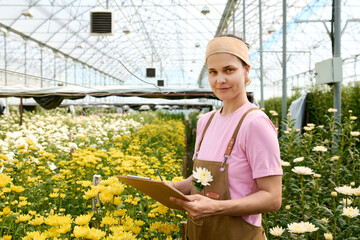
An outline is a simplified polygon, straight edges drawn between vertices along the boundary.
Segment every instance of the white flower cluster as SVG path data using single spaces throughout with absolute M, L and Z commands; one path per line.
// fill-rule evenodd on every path
M 278 116 L 278 113 L 276 111 L 272 110 L 270 110 L 269 113 L 273 116 Z
M 0 152 L 7 155 L 16 150 L 18 146 L 23 145 L 25 150 L 28 150 L 29 145 L 26 141 L 31 140 L 34 146 L 38 150 L 45 150 L 49 147 L 54 147 L 61 151 L 70 152 L 71 149 L 75 149 L 86 145 L 90 145 L 90 140 L 93 144 L 95 139 L 95 147 L 101 146 L 112 138 L 130 134 L 132 129 L 135 130 L 141 127 L 142 124 L 132 119 L 122 119 L 120 115 L 112 117 L 92 115 L 88 117 L 77 117 L 70 114 L 65 115 L 58 113 L 51 115 L 46 113 L 42 115 L 31 115 L 31 118 L 26 115 L 23 118 L 23 126 L 17 125 L 18 116 L 13 114 L 5 117 L 1 121 L 2 130 L 0 134 L 4 135 L 6 139 L 0 140 Z M 72 142 L 69 141 L 70 135 L 72 136 Z M 79 145 L 75 142 L 81 142 Z
M 287 225 L 288 229 L 289 232 L 297 234 L 301 233 L 312 232 L 316 231 L 320 228 L 317 227 L 316 228 L 314 224 L 307 222 L 303 222 L 303 221 L 299 223 L 292 223 Z
M 327 148 L 323 146 L 317 146 L 312 149 L 313 151 L 322 152 L 326 152 L 327 150 Z
M 314 173 L 312 169 L 307 167 L 299 166 L 295 167 L 291 170 L 294 172 L 300 175 L 313 175 Z
M 279 237 L 282 235 L 285 230 L 286 229 L 284 229 L 281 227 L 277 226 L 270 229 L 270 234 L 274 236 Z
M 350 217 L 348 218 L 353 218 L 359 216 L 359 210 L 356 206 L 355 208 L 351 207 L 344 207 L 343 210 L 342 215 L 345 216 Z
M 337 192 L 342 194 L 352 196 L 350 195 L 360 196 L 360 187 L 356 188 L 352 188 L 351 186 L 345 186 L 347 185 L 340 187 L 336 187 L 335 189 Z
M 196 167 L 196 171 L 193 171 L 193 176 L 199 184 L 200 182 L 202 186 L 206 186 L 211 184 L 210 183 L 213 179 L 213 178 L 210 171 L 208 169 L 199 167 Z

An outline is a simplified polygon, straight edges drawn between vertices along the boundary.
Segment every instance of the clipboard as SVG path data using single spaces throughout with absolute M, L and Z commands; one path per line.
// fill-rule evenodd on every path
M 170 201 L 170 197 L 175 197 L 186 201 L 190 201 L 185 195 L 176 189 L 168 185 L 162 181 L 156 181 L 146 177 L 136 176 L 131 175 L 125 176 L 118 175 L 117 177 L 122 181 L 128 184 L 159 202 L 168 207 L 174 209 L 185 211 L 182 207 L 175 203 Z

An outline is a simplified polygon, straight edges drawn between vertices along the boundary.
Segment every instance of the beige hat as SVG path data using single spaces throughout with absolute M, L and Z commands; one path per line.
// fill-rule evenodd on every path
M 207 45 L 206 52 L 206 63 L 208 58 L 208 57 L 214 54 L 219 53 L 228 53 L 233 55 L 239 58 L 244 61 L 246 65 L 250 68 L 251 67 L 249 63 L 248 48 L 246 44 L 241 40 L 234 37 L 231 37 L 223 36 L 221 37 L 216 37 L 210 41 Z M 245 79 L 246 86 L 250 84 L 251 80 L 247 75 Z

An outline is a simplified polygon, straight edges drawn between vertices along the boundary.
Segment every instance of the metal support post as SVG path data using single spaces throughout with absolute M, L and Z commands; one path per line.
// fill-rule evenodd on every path
M 58 86 L 58 81 L 56 79 L 56 52 L 54 55 L 54 70 L 53 68 L 54 74 L 53 72 L 54 84 L 56 86 Z
M 283 55 L 282 66 L 283 70 L 282 87 L 282 114 L 281 121 L 283 122 L 287 114 L 287 85 L 286 78 L 287 74 L 286 70 L 287 66 L 286 60 L 287 62 L 287 40 L 286 36 L 287 32 L 287 25 L 286 27 L 287 21 L 286 11 L 287 5 L 286 0 L 283 0 Z M 281 125 L 283 130 L 285 130 L 285 125 L 282 123 Z
M 246 27 L 245 20 L 246 22 L 245 13 L 245 0 L 243 0 L 243 40 L 246 41 Z
M 5 69 L 5 86 L 7 86 L 7 48 L 6 44 L 7 46 L 7 40 L 5 32 L 3 35 L 4 35 L 4 61 L 5 67 L 4 65 Z M 7 107 L 8 109 L 8 106 Z
M 40 84 L 42 89 L 43 87 L 43 48 L 44 47 L 40 46 L 40 77 L 41 82 Z
M 335 3 L 334 8 L 334 18 L 335 18 L 333 23 L 334 25 L 334 57 L 341 57 L 341 0 L 335 0 L 334 3 Z M 338 110 L 335 113 L 335 121 L 340 124 L 341 122 L 341 87 L 342 79 L 335 79 L 334 90 L 334 108 Z M 338 142 L 338 138 L 334 138 L 335 142 Z M 340 134 L 341 129 L 338 129 L 338 134 Z M 342 67 L 342 62 L 341 64 L 341 69 Z
M 74 83 L 76 86 L 76 64 L 74 61 Z
M 68 82 L 67 75 L 68 71 L 67 66 L 68 60 L 66 57 L 65 62 L 65 86 L 69 85 L 68 84 Z
M 261 99 L 261 105 L 260 103 L 261 108 L 264 108 L 264 92 L 263 73 L 263 41 L 262 37 L 263 33 L 262 28 L 262 2 L 263 1 L 259 0 L 259 33 L 260 49 L 259 47 L 260 55 L 260 81 Z
M 26 87 L 27 84 L 27 65 L 26 67 L 27 63 L 27 42 L 25 38 L 24 51 L 24 59 L 25 57 L 24 62 L 24 81 Z

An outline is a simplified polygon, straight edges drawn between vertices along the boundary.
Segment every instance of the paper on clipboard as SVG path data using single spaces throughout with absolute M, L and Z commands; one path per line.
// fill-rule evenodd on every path
M 147 195 L 166 206 L 173 209 L 176 209 L 186 211 L 182 207 L 171 201 L 170 202 L 170 197 L 175 197 L 183 200 L 190 201 L 186 196 L 176 189 L 166 184 L 165 182 L 152 180 L 149 178 L 134 176 L 124 176 L 118 175 L 117 177 L 122 181 L 128 184 Z

